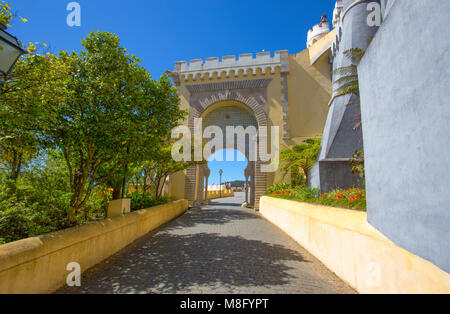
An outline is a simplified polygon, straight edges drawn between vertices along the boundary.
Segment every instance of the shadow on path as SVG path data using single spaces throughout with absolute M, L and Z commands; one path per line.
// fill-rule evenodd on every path
M 209 205 L 189 210 L 186 214 L 135 242 L 120 252 L 83 274 L 82 287 L 76 288 L 63 287 L 57 293 L 245 293 L 354 293 L 346 285 L 294 241 L 250 209 L 241 208 L 242 195 L 233 198 L 219 200 Z
M 164 293 L 174 293 L 182 291 L 189 291 L 191 287 L 202 286 L 209 286 L 213 288 L 230 286 L 259 287 L 287 284 L 293 276 L 289 274 L 290 267 L 285 264 L 286 261 L 303 262 L 304 260 L 299 253 L 279 245 L 273 245 L 258 241 L 249 240 L 236 236 L 222 236 L 215 234 L 174 235 L 169 233 L 163 233 L 131 247 L 121 254 L 124 258 L 119 258 L 112 264 L 103 264 L 92 273 L 84 276 L 82 289 L 67 289 L 66 292 L 79 293 L 150 293 L 156 291 Z
M 168 227 L 171 228 L 180 228 L 193 227 L 199 224 L 220 225 L 241 220 L 253 219 L 257 219 L 259 217 L 249 209 L 245 211 L 240 208 L 238 209 L 223 209 L 204 207 L 206 208 L 196 208 L 192 209 L 186 214 L 189 219 L 181 219 L 177 222 L 178 223 Z M 219 204 L 214 204 L 221 206 L 229 206 L 231 205 Z

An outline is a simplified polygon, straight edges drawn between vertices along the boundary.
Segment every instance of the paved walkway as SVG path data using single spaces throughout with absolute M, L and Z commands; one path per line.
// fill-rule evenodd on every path
M 280 230 L 262 218 L 252 210 L 239 207 L 243 202 L 243 193 L 236 197 L 218 200 L 200 209 L 193 209 L 181 217 L 156 232 L 141 239 L 101 264 L 86 272 L 82 279 L 82 288 L 63 288 L 57 293 L 220 293 L 226 294 L 329 293 L 355 293 L 351 289 L 304 249 Z

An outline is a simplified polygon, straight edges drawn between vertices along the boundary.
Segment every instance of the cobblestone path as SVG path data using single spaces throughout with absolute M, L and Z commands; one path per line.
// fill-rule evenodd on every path
M 356 293 L 309 253 L 283 232 L 250 209 L 240 208 L 243 201 L 243 194 L 235 197 L 213 201 L 210 205 L 188 211 L 185 215 L 134 243 L 109 259 L 89 270 L 83 275 L 81 288 L 63 288 L 56 293 L 185 293 L 206 294 L 213 293 L 228 294 L 329 293 Z

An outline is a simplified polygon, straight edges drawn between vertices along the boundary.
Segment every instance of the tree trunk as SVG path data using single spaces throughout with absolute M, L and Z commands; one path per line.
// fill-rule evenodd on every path
M 121 189 L 119 188 L 114 188 L 113 191 L 113 200 L 117 200 L 120 199 L 121 195 Z
M 22 166 L 23 158 L 23 154 L 19 153 L 16 152 L 18 151 L 14 151 L 13 154 L 13 160 L 11 164 L 11 169 L 10 178 L 15 182 L 13 183 L 17 183 L 18 178 L 20 175 Z
M 156 199 L 161 199 L 165 183 L 165 179 L 163 178 L 162 178 L 159 183 L 158 198 Z
M 144 168 L 143 184 L 142 195 L 139 205 L 141 207 L 142 207 L 146 193 L 147 193 L 147 172 Z M 138 184 L 137 183 L 136 190 L 138 196 L 139 194 L 139 180 L 137 180 Z

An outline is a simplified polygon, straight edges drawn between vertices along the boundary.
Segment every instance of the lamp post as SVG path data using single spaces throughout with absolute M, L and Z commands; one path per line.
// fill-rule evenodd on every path
M 6 26 L 0 23 L 0 71 L 4 76 L 8 75 L 14 65 L 21 56 L 27 53 L 21 47 L 16 37 L 13 36 L 6 32 Z
M 220 196 L 222 199 L 222 179 L 223 171 L 221 168 L 219 172 L 220 178 Z

